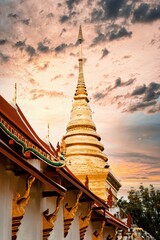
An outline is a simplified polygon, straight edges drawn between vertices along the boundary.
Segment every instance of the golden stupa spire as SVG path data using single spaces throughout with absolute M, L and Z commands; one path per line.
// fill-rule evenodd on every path
M 79 59 L 78 57 L 79 63 L 79 69 L 78 82 L 76 90 L 74 99 L 80 98 L 84 98 L 88 103 L 87 93 L 84 79 L 83 68 L 83 61 L 82 46 L 83 38 L 82 29 L 81 25 L 80 25 L 78 37 L 79 49 Z
M 83 41 L 83 37 L 81 24 L 79 28 L 78 39 L 79 43 L 82 43 Z

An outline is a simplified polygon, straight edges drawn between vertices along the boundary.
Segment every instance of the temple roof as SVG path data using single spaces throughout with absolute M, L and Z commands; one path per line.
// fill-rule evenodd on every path
M 50 143 L 47 145 L 35 132 L 31 126 L 22 112 L 20 108 L 17 104 L 13 106 L 6 101 L 2 96 L 0 96 L 1 110 L 2 117 L 1 122 L 1 126 L 2 130 L 6 132 L 12 139 L 22 146 L 24 154 L 26 152 L 30 152 L 35 155 L 40 159 L 49 164 L 53 166 L 60 167 L 64 165 L 64 160 L 63 162 L 58 161 L 58 153 Z

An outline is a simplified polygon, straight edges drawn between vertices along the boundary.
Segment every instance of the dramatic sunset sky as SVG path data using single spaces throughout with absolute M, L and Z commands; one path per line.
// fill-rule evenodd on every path
M 70 113 L 78 75 L 78 51 L 77 40 L 79 25 L 82 25 L 84 40 L 83 44 L 84 66 L 84 74 L 94 121 L 108 157 L 110 166 L 123 185 L 119 195 L 124 195 L 131 186 L 136 187 L 141 183 L 145 185 L 153 184 L 156 188 L 160 188 L 160 0 L 44 0 L 0 0 L 0 88 L 1 94 L 7 101 L 11 102 L 14 95 L 14 84 L 17 83 L 17 102 L 33 128 L 42 139 L 46 139 L 48 122 L 50 126 L 50 140 L 54 146 L 65 133 L 67 124 L 70 118 Z

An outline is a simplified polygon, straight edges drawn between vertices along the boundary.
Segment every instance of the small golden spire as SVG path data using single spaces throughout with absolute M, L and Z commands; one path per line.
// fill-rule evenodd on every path
M 50 126 L 48 122 L 48 130 L 47 139 L 49 143 L 50 137 Z
M 13 100 L 14 104 L 16 104 L 17 98 L 17 83 L 15 83 L 14 90 L 14 96 Z

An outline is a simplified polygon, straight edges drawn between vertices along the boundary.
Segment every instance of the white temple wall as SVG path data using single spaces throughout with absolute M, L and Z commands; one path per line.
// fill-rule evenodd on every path
M 75 216 L 70 228 L 68 234 L 65 239 L 66 240 L 80 240 L 79 224 L 79 217 L 76 213 L 76 216 Z
M 57 218 L 57 220 L 55 222 L 54 228 L 50 237 L 48 240 L 63 240 L 64 238 L 64 227 L 63 212 L 63 206 L 61 206 L 58 213 Z
M 84 240 L 92 240 L 92 236 L 95 229 L 94 229 L 92 224 L 91 221 L 90 222 L 85 234 Z
M 0 162 L 0 220 L 0 239 L 3 240 L 11 239 L 12 220 L 12 208 L 13 190 L 14 176 L 13 172 L 10 171 L 6 171 L 4 166 Z
M 27 206 L 26 205 L 25 214 L 22 220 L 21 219 L 21 224 L 19 228 L 17 239 L 18 240 L 38 240 L 42 239 L 42 210 L 41 206 L 42 192 L 40 183 L 37 181 L 36 181 L 32 184 L 31 191 L 30 196 L 31 196 Z M 21 189 L 22 188 L 22 184 L 21 184 L 24 180 L 23 181 L 21 177 L 19 184 L 21 185 Z M 23 186 L 23 193 L 24 191 L 24 184 Z
M 61 205 L 58 212 L 56 221 L 54 223 L 54 227 L 50 234 L 49 238 L 47 239 L 50 240 L 57 239 L 61 239 L 63 240 L 64 236 L 64 232 L 63 217 L 63 206 Z M 42 212 L 43 212 L 48 209 L 49 209 L 49 214 L 53 213 L 55 211 L 56 207 L 56 205 L 57 197 L 47 197 L 45 198 L 44 198 L 42 202 L 43 202 L 43 208 Z

